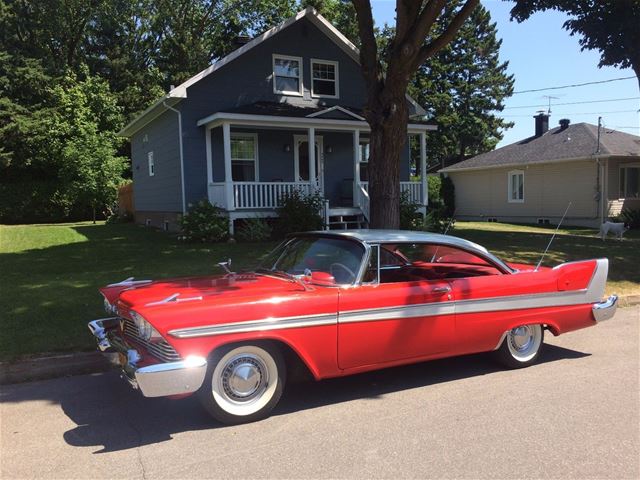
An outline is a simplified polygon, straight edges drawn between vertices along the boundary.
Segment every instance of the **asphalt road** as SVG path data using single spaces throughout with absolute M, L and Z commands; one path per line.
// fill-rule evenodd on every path
M 115 372 L 0 387 L 0 475 L 1 479 L 36 478 L 349 478 L 640 478 L 640 345 L 640 306 L 620 310 L 614 319 L 597 326 L 555 338 L 548 334 L 544 362 L 524 370 L 502 371 L 485 354 L 443 360 L 318 383 L 302 383 L 291 386 L 273 416 L 265 421 L 237 427 L 223 427 L 208 418 L 193 398 L 176 401 L 142 398 L 125 385 Z

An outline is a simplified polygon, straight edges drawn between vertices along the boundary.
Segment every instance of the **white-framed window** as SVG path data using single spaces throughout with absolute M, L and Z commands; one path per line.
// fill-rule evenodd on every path
M 369 177 L 368 172 L 369 168 L 370 142 L 368 138 L 360 138 L 358 158 L 360 163 L 360 181 L 367 182 L 369 181 Z
M 149 151 L 147 155 L 148 163 L 148 170 L 149 176 L 154 176 L 155 174 L 155 170 L 154 155 L 153 151 Z
M 520 170 L 516 170 L 508 172 L 508 203 L 524 203 L 524 171 Z
M 298 57 L 274 54 L 273 57 L 273 89 L 274 93 L 289 95 L 303 96 L 303 67 L 302 58 Z
M 311 59 L 311 93 L 312 97 L 316 97 L 339 98 L 339 67 L 338 62 L 325 60 Z
M 231 155 L 232 181 L 256 181 L 258 177 L 258 138 L 256 133 L 232 133 L 230 138 L 231 148 Z
M 619 176 L 620 180 L 619 187 L 619 199 L 636 199 L 640 198 L 640 164 L 629 164 L 627 165 L 621 165 L 619 171 Z

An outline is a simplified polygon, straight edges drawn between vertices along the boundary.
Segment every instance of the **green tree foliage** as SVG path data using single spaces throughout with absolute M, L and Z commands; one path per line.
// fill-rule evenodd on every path
M 25 111 L 27 128 L 16 133 L 27 146 L 18 152 L 28 156 L 22 157 L 13 150 L 2 167 L 3 182 L 0 188 L 0 219 L 11 222 L 24 221 L 58 220 L 65 218 L 84 218 L 113 205 L 126 163 L 126 159 L 115 154 L 121 140 L 114 135 L 122 120 L 121 112 L 105 81 L 88 75 L 85 69 L 85 75 L 82 79 L 70 72 L 43 93 L 45 97 L 33 112 Z M 17 132 L 6 129 L 1 133 L 8 138 Z
M 300 7 L 303 8 L 310 6 L 314 8 L 329 21 L 355 45 L 358 46 L 360 41 L 358 31 L 358 26 L 356 18 L 355 9 L 352 2 L 347 0 L 300 0 Z
M 454 40 L 420 66 L 408 90 L 416 100 L 427 109 L 431 117 L 439 123 L 438 133 L 426 136 L 430 162 L 446 165 L 493 149 L 502 138 L 501 131 L 512 126 L 496 114 L 504 108 L 504 100 L 512 94 L 514 81 L 513 76 L 507 73 L 508 62 L 500 62 L 499 52 L 502 41 L 497 38 L 496 24 L 492 22 L 488 10 L 479 4 L 463 25 Z M 440 17 L 434 29 L 436 33 L 445 29 L 459 0 L 450 3 L 446 14 Z
M 562 25 L 571 35 L 580 34 L 579 42 L 582 49 L 599 50 L 601 55 L 599 66 L 614 66 L 633 69 L 640 84 L 640 0 L 515 0 L 516 4 L 511 11 L 511 18 L 520 22 L 524 21 L 537 11 L 556 10 L 566 13 L 570 18 Z

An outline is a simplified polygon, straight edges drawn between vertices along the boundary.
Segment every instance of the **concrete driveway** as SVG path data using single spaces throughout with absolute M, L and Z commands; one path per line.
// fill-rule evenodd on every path
M 128 388 L 114 372 L 1 387 L 1 414 L 0 479 L 31 478 L 377 478 L 640 478 L 640 419 L 639 368 L 640 306 L 620 310 L 615 318 L 596 327 L 557 337 L 547 336 L 548 347 L 542 363 L 520 371 L 502 371 L 485 354 L 438 361 L 323 382 L 292 384 L 272 417 L 256 424 L 223 428 L 205 415 L 194 398 L 177 401 L 142 398 Z

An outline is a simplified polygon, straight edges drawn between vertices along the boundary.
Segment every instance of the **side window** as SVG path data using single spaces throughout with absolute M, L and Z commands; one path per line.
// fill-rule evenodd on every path
M 153 151 L 149 151 L 147 155 L 148 159 L 148 170 L 149 176 L 154 176 L 155 174 L 155 170 L 154 155 Z
M 442 280 L 480 276 L 502 274 L 499 270 L 485 259 L 473 253 L 460 248 L 432 243 L 408 243 L 406 244 L 389 244 L 381 245 L 380 252 L 380 283 L 387 283 L 438 280 Z

